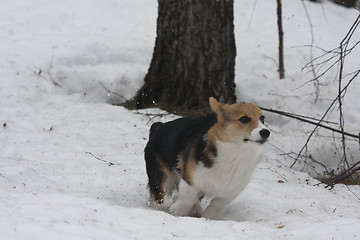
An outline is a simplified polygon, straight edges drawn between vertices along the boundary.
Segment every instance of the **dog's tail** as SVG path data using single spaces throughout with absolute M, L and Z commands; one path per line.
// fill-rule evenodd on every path
M 149 138 L 150 139 L 153 135 L 154 137 L 154 135 L 163 124 L 164 123 L 158 122 L 156 122 L 152 124 L 150 129 Z

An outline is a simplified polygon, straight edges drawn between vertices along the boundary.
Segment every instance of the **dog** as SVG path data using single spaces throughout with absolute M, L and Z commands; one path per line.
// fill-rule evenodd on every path
M 210 219 L 218 219 L 223 209 L 240 194 L 249 182 L 263 149 L 263 145 L 268 139 L 270 132 L 264 124 L 264 116 L 258 106 L 248 103 L 224 104 L 211 97 L 208 102 L 213 113 L 203 116 L 195 116 L 185 117 L 165 123 L 157 122 L 151 126 L 149 139 L 144 151 L 150 196 L 151 200 L 160 205 L 164 205 L 173 216 L 195 216 Z M 203 212 L 200 201 L 204 195 L 212 201 L 210 203 Z

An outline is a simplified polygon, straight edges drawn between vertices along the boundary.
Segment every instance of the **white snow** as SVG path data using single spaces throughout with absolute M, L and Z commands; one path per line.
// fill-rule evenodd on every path
M 157 113 L 162 111 L 154 109 L 131 111 L 106 103 L 122 101 L 122 97 L 109 93 L 105 88 L 130 99 L 141 85 L 151 60 L 156 31 L 157 2 L 150 0 L 127 1 L 123 0 L 52 0 L 0 1 L 0 239 L 266 239 L 360 239 L 359 186 L 338 185 L 331 191 L 310 176 L 316 176 L 314 170 L 305 166 L 306 173 L 298 171 L 303 169 L 302 161 L 290 170 L 293 160 L 282 153 L 299 152 L 313 126 L 265 112 L 267 124 L 272 131 L 272 139 L 267 147 L 250 183 L 243 193 L 226 208 L 220 221 L 211 221 L 200 218 L 176 217 L 148 206 L 147 179 L 143 157 L 143 149 L 147 141 L 149 127 L 153 121 L 167 121 L 177 117 L 172 115 L 151 119 L 142 113 Z M 311 38 L 309 24 L 301 1 L 283 0 L 286 80 L 279 80 L 277 74 L 277 52 L 276 1 L 262 0 L 242 0 L 235 3 L 235 19 L 237 47 L 236 83 L 238 100 L 254 102 L 260 106 L 279 109 L 320 118 L 337 94 L 336 70 L 332 71 L 323 81 L 317 103 L 313 83 L 301 86 L 313 76 L 302 68 L 309 60 Z M 314 44 L 328 50 L 337 47 L 359 13 L 355 10 L 342 8 L 326 1 L 321 5 L 306 2 L 314 29 Z M 321 129 L 310 143 L 313 157 L 336 169 L 338 162 L 339 137 Z M 344 99 L 346 130 L 356 134 L 360 133 L 359 83 L 355 81 Z M 347 145 L 350 161 L 359 161 L 359 142 L 349 140 Z M 346 59 L 346 73 L 359 69 L 357 51 Z M 338 122 L 338 112 L 335 108 L 327 119 Z M 359 31 L 352 38 L 359 42 Z M 314 57 L 322 52 L 314 48 Z M 61 87 L 54 86 L 51 79 L 59 83 Z M 315 171 L 322 171 L 317 165 Z

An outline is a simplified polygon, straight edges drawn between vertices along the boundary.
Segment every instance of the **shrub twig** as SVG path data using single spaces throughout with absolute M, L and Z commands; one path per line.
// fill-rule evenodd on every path
M 96 159 L 100 161 L 104 162 L 108 164 L 108 166 L 117 165 L 121 165 L 119 164 L 114 164 L 114 163 L 103 159 L 97 156 L 96 156 L 90 152 L 85 152 L 85 153 L 90 155 Z

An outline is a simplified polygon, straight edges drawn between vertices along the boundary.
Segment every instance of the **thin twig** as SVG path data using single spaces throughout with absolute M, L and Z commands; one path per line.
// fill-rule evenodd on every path
M 278 110 L 270 109 L 262 107 L 260 107 L 262 110 L 275 113 L 289 117 L 294 118 L 299 120 L 304 119 L 309 119 L 317 121 L 320 121 L 320 119 L 303 115 L 298 114 L 289 112 L 282 111 Z M 330 124 L 337 124 L 337 122 L 329 121 L 325 120 L 321 121 Z
M 303 116 L 296 114 L 285 112 L 277 110 L 260 107 L 262 110 L 278 114 L 291 118 L 304 122 L 314 125 L 317 127 L 321 127 L 334 132 L 342 134 L 343 132 L 344 134 L 344 135 L 355 138 L 359 140 L 360 140 L 360 136 L 358 135 L 345 132 L 339 130 L 322 124 L 319 122 L 324 122 L 324 120 L 322 119 L 316 121 L 318 122 L 314 122 L 307 119 L 305 118 L 311 118 L 309 117 Z
M 310 68 L 313 75 L 313 80 L 316 91 L 315 92 L 316 97 L 315 98 L 315 104 L 318 100 L 320 91 L 320 84 L 318 79 L 316 76 L 315 67 L 313 64 L 313 47 L 312 47 L 314 44 L 314 36 L 313 25 L 306 5 L 304 1 L 305 0 L 302 0 L 302 4 L 308 21 L 310 30 L 311 39 L 310 50 L 309 55 L 310 53 Z
M 127 101 L 127 99 L 121 95 L 108 89 L 103 83 L 99 82 L 99 83 L 108 93 L 109 94 L 110 93 L 117 96 L 121 98 L 125 101 Z
M 252 10 L 251 16 L 250 19 L 248 26 L 247 32 L 248 31 L 249 33 L 250 29 L 254 15 L 257 3 L 257 0 L 255 0 L 254 3 Z
M 330 111 L 337 101 L 338 95 L 332 102 L 322 117 L 318 122 L 313 130 L 308 137 L 305 144 L 299 152 L 299 157 L 305 149 L 307 149 L 307 145 L 318 127 L 322 127 L 323 126 L 321 123 L 328 113 Z M 341 92 L 345 92 L 346 90 L 352 82 L 360 73 L 360 70 L 358 70 L 356 74 L 351 78 L 347 84 L 342 90 Z M 346 133 L 345 135 L 357 138 L 359 139 L 360 137 L 353 134 Z M 297 160 L 291 165 L 291 167 L 294 166 Z M 336 132 L 339 132 L 339 130 L 336 130 Z M 329 127 L 324 127 L 327 128 Z M 331 128 L 330 130 L 332 130 Z
M 50 62 L 47 69 L 44 72 L 41 68 L 34 66 L 36 69 L 37 70 L 31 69 L 29 66 L 28 69 L 29 69 L 38 77 L 52 82 L 55 87 L 61 87 L 61 85 L 55 78 L 52 73 L 53 64 L 54 56 L 55 46 L 53 46 L 52 51 Z M 56 77 L 60 80 L 62 80 L 63 79 L 58 76 Z
M 345 58 L 343 57 L 344 51 L 344 44 L 345 38 L 340 44 L 340 53 L 339 55 L 340 65 L 338 81 L 338 96 L 339 114 L 339 118 L 340 128 L 342 132 L 342 146 L 343 154 L 340 162 L 345 162 L 347 166 L 348 168 L 349 166 L 347 161 L 346 150 L 346 144 L 345 139 L 344 128 L 345 122 L 343 114 L 343 99 L 345 94 L 342 94 L 342 89 L 343 71 Z M 346 51 L 348 41 L 345 45 L 345 49 Z
M 121 165 L 119 164 L 115 164 L 112 162 L 108 161 L 96 156 L 90 152 L 85 152 L 85 153 L 90 155 L 96 159 L 100 161 L 104 162 L 108 164 L 108 166 L 117 165 Z
M 295 160 L 297 155 L 297 153 L 293 152 L 285 152 L 280 148 L 274 145 L 271 145 L 275 148 L 280 152 L 282 152 L 278 155 L 282 156 L 286 156 L 290 158 Z M 315 163 L 321 166 L 325 169 L 325 174 L 328 174 L 329 172 L 326 166 L 322 163 L 315 160 L 308 156 L 304 156 L 300 156 L 304 158 L 310 159 Z M 312 165 L 306 162 L 304 162 L 304 164 L 309 166 L 317 175 L 321 175 L 315 170 L 315 166 Z
M 360 161 L 359 161 L 342 173 L 334 177 L 326 187 L 330 187 L 331 189 L 333 188 L 335 184 L 339 183 L 344 180 L 348 178 L 358 171 L 360 170 Z
M 350 187 L 346 185 L 347 189 L 360 201 L 360 198 L 349 188 Z
M 280 177 L 286 181 L 287 182 L 289 181 L 281 174 L 275 169 L 273 169 L 269 167 L 265 168 L 275 173 Z
M 313 122 L 307 119 L 304 122 L 310 123 L 315 125 L 314 129 L 309 135 L 305 143 L 299 152 L 291 167 L 294 166 L 300 157 L 302 158 L 308 154 L 302 154 L 307 151 L 309 142 L 316 130 L 320 127 L 333 131 L 333 133 L 337 133 L 341 134 L 341 147 L 342 155 L 337 169 L 341 169 L 341 173 L 335 175 L 333 170 L 330 172 L 333 177 L 327 187 L 333 188 L 335 184 L 345 180 L 360 170 L 360 161 L 350 166 L 347 160 L 346 135 L 355 138 L 360 141 L 360 134 L 358 135 L 352 134 L 345 132 L 345 120 L 343 112 L 343 101 L 346 93 L 350 85 L 360 74 L 360 69 L 357 70 L 349 74 L 344 74 L 345 59 L 360 43 L 360 41 L 358 41 L 350 47 L 350 41 L 355 32 L 360 24 L 360 13 L 359 15 L 337 48 L 327 51 L 321 49 L 324 53 L 318 57 L 315 58 L 304 67 L 310 67 L 314 74 L 316 70 L 316 75 L 313 80 L 318 80 L 327 74 L 333 67 L 337 66 L 338 93 L 335 99 L 331 103 L 319 121 Z M 323 124 L 324 119 L 333 108 L 337 105 L 339 109 L 339 129 L 332 128 Z M 344 80 L 349 77 L 350 78 L 346 84 L 344 84 Z M 319 71 L 326 67 L 326 69 L 321 73 Z M 330 65 L 329 67 L 325 65 Z M 310 159 L 314 161 L 316 160 Z
M 144 113 L 137 111 L 136 110 L 135 114 L 139 114 L 142 115 L 147 116 L 149 120 L 148 121 L 146 124 L 148 124 L 153 120 L 158 117 L 159 118 L 161 118 L 165 116 L 171 115 L 172 114 L 167 112 L 163 113 L 156 114 L 148 113 Z

